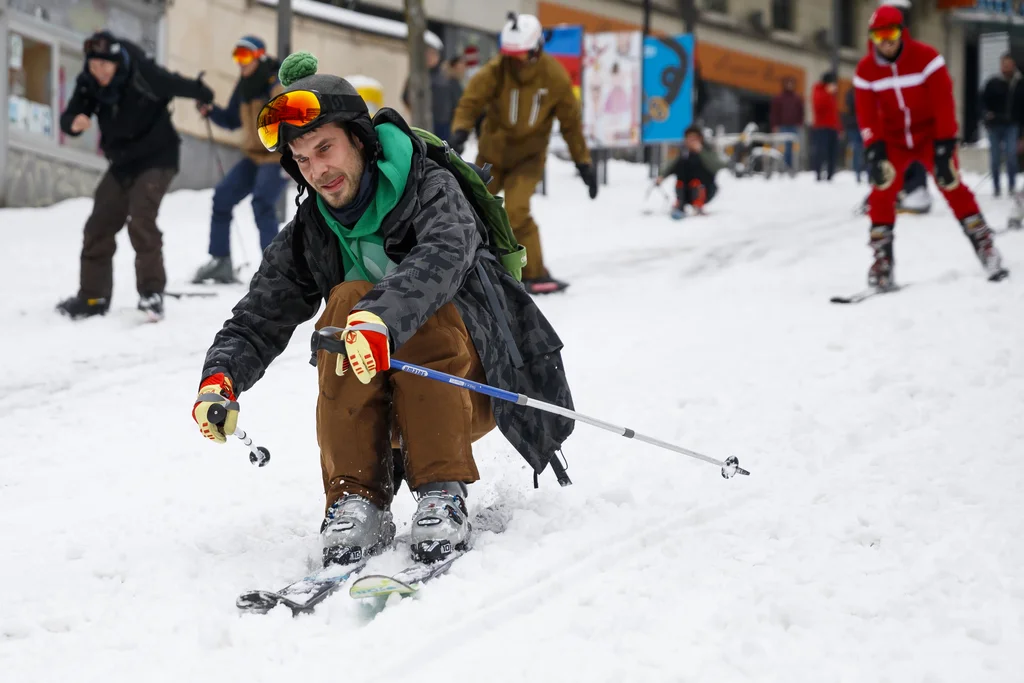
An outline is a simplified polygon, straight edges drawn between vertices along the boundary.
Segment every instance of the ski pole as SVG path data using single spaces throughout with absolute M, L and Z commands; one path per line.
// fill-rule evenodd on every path
M 259 467 L 265 466 L 270 461 L 270 454 L 269 450 L 262 446 L 254 446 L 252 439 L 241 428 L 236 428 L 233 435 L 242 441 L 250 450 L 249 461 Z M 215 403 L 208 408 L 207 415 L 210 422 L 218 426 L 223 427 L 227 417 L 228 407 L 237 408 L 237 402 L 230 402 L 226 404 L 220 403 Z
M 391 368 L 466 389 L 492 397 L 555 414 L 578 421 L 633 439 L 700 460 L 720 467 L 723 478 L 729 479 L 738 474 L 749 475 L 749 471 L 739 467 L 739 459 L 735 456 L 730 456 L 722 461 L 676 445 L 638 433 L 629 428 L 619 426 L 549 403 L 517 393 L 505 390 L 392 358 Z M 346 353 L 343 339 L 338 335 L 343 335 L 349 328 L 326 327 L 314 332 L 312 341 L 313 357 L 310 362 L 315 365 L 315 352 L 322 348 L 330 353 Z

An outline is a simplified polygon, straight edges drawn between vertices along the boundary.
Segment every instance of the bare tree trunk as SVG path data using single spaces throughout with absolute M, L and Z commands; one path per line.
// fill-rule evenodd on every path
M 412 125 L 428 130 L 433 130 L 431 89 L 429 74 L 426 63 L 426 46 L 425 42 L 426 18 L 422 0 L 404 0 L 405 14 L 408 31 L 409 75 L 407 96 L 411 113 Z

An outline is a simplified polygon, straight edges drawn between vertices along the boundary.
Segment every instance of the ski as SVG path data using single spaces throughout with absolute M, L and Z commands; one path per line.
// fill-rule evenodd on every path
M 350 597 L 357 599 L 386 598 L 393 594 L 398 594 L 404 597 L 416 593 L 422 585 L 447 572 L 455 561 L 460 557 L 466 554 L 469 550 L 456 551 L 441 561 L 432 564 L 416 563 L 393 575 L 368 575 L 359 578 L 351 585 L 349 591 Z
M 177 299 L 188 298 L 210 298 L 218 296 L 218 292 L 185 291 L 177 292 L 165 291 L 164 296 Z
M 356 563 L 344 565 L 333 565 L 322 568 L 293 583 L 277 591 L 255 590 L 244 593 L 237 598 L 236 605 L 242 612 L 263 614 L 280 605 L 288 607 L 294 615 L 309 612 L 316 606 L 341 586 L 344 582 L 363 568 L 370 558 L 365 557 Z
M 872 287 L 848 296 L 832 296 L 829 302 L 839 304 L 855 304 L 878 295 L 896 292 L 905 287 L 900 285 L 885 287 L 887 288 Z

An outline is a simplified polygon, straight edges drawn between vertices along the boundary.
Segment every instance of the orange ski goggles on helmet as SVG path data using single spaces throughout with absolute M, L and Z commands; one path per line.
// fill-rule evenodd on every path
M 890 42 L 899 40 L 902 36 L 903 30 L 901 26 L 896 25 L 892 26 L 882 27 L 869 30 L 869 36 L 873 43 L 877 45 L 883 42 Z
M 235 62 L 241 66 L 245 66 L 260 58 L 265 52 L 265 50 L 256 50 L 239 44 L 233 51 L 232 57 Z
M 276 152 L 284 141 L 282 135 L 283 129 L 289 128 L 299 131 L 316 123 L 327 115 L 333 115 L 333 120 L 343 121 L 352 119 L 368 111 L 365 103 L 362 98 L 348 95 L 324 95 L 313 90 L 297 90 L 280 94 L 268 102 L 259 113 L 257 120 L 257 132 L 261 142 L 268 151 Z

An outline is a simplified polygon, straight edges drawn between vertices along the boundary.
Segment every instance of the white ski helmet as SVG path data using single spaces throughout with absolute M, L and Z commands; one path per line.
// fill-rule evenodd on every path
M 912 5 L 911 4 L 911 0 L 879 0 L 879 6 L 884 6 L 888 5 L 897 7 L 904 10 L 910 10 Z
M 520 55 L 538 50 L 543 44 L 543 29 L 537 17 L 527 14 L 518 14 L 514 12 L 509 12 L 507 21 L 500 34 L 501 53 L 509 55 Z

